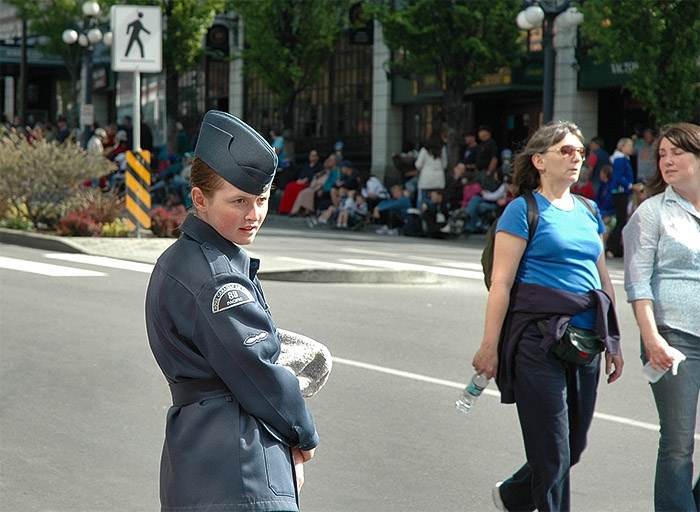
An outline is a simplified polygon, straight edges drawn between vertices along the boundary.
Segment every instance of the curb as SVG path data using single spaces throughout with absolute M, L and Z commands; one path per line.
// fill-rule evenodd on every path
M 258 274 L 261 280 L 288 282 L 368 284 L 438 284 L 440 280 L 437 274 L 427 271 L 380 269 L 327 269 L 303 269 L 262 271 Z M 86 250 L 77 243 L 72 242 L 70 237 L 61 237 L 39 234 L 4 228 L 0 228 L 0 243 L 20 246 L 47 251 L 115 257 L 115 255 Z
M 63 238 L 32 233 L 19 230 L 15 230 L 4 228 L 0 228 L 0 243 L 15 245 L 36 249 L 77 254 L 84 254 L 83 250 L 69 242 L 70 238 Z
M 324 283 L 382 284 L 436 284 L 440 282 L 437 274 L 425 271 L 419 271 L 360 269 L 356 270 L 338 269 L 311 269 L 307 270 L 300 270 L 259 272 L 260 280 L 288 281 L 293 282 Z

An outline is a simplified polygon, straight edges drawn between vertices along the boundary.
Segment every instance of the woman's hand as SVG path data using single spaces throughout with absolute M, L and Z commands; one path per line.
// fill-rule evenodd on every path
M 670 347 L 667 341 L 657 332 L 654 333 L 646 337 L 646 340 L 643 336 L 643 342 L 646 356 L 651 365 L 654 370 L 667 370 L 671 368 L 674 362 L 674 355 L 669 349 Z
M 300 493 L 304 483 L 305 479 L 304 471 L 304 467 L 302 462 L 297 463 L 295 457 L 295 463 L 294 468 L 295 466 L 296 483 L 297 493 Z
M 607 352 L 605 353 L 606 363 L 605 372 L 608 376 L 607 381 L 609 384 L 615 381 L 621 377 L 623 369 L 624 362 L 620 348 L 620 352 L 616 355 L 613 355 Z
M 294 462 L 296 478 L 297 492 L 300 492 L 305 480 L 304 469 L 303 464 L 313 458 L 316 449 L 308 450 L 301 450 L 297 448 L 293 448 L 292 451 Z
M 493 346 L 483 343 L 482 344 L 474 356 L 472 363 L 476 373 L 485 375 L 487 379 L 491 379 L 497 377 L 498 359 L 497 345 Z
M 654 370 L 668 370 L 673 366 L 674 360 L 674 354 L 666 340 L 659 334 L 653 308 L 653 301 L 648 299 L 641 299 L 631 302 L 631 303 L 639 328 L 646 356 L 651 365 Z

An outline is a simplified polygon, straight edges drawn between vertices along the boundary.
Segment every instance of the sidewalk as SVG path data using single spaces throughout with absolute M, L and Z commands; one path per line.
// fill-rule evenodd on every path
M 40 234 L 0 228 L 0 243 L 21 246 L 53 252 L 61 252 L 113 258 L 155 265 L 157 258 L 177 239 L 148 237 L 137 238 L 89 237 L 67 237 Z M 342 269 L 314 268 L 307 264 L 294 262 L 274 254 L 259 254 L 253 246 L 245 251 L 253 257 L 263 257 L 265 264 L 259 275 L 266 280 L 329 283 L 360 283 L 429 284 L 439 282 L 438 276 L 432 272 L 422 271 L 383 269 Z M 280 233 L 286 236 L 297 233 L 301 236 L 325 237 L 337 235 L 340 239 L 344 236 L 353 237 L 360 235 L 378 237 L 371 228 L 361 232 L 333 232 L 327 229 L 309 229 L 304 218 L 280 216 L 271 213 L 266 220 L 262 232 L 268 234 Z M 397 240 L 404 237 L 392 237 Z
M 102 237 L 67 237 L 38 234 L 15 230 L 0 228 L 0 243 L 16 245 L 54 252 L 61 252 L 102 256 L 138 262 L 153 264 L 159 255 L 173 243 L 176 239 L 156 238 L 124 238 Z

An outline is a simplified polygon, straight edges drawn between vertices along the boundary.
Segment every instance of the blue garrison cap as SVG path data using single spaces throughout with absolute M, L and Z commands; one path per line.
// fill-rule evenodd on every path
M 250 194 L 261 195 L 270 189 L 277 166 L 277 155 L 268 142 L 247 124 L 229 113 L 213 110 L 206 113 L 202 122 L 194 154 L 224 179 L 236 187 Z

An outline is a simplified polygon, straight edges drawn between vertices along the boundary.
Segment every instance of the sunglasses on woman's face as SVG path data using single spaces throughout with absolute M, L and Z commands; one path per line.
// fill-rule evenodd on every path
M 572 157 L 576 152 L 581 158 L 585 158 L 586 151 L 583 146 L 565 145 L 555 149 L 549 150 L 546 152 L 556 152 L 560 153 L 562 157 Z

